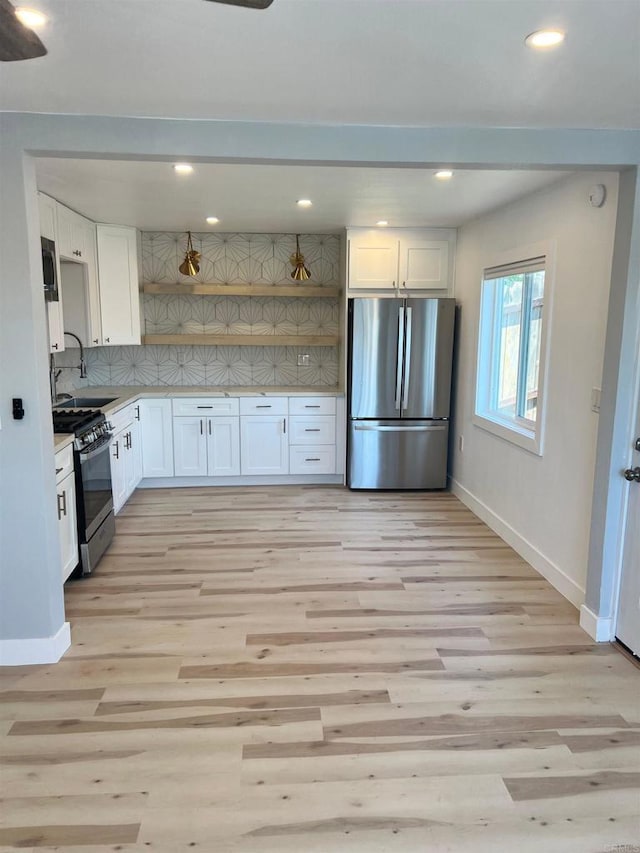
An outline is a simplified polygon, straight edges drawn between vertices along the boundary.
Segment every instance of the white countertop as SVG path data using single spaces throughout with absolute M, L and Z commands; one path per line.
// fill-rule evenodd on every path
M 113 397 L 114 401 L 100 408 L 107 415 L 111 415 L 139 398 L 196 397 L 218 397 L 261 396 L 265 397 L 284 396 L 328 396 L 343 397 L 345 392 L 335 387 L 317 386 L 156 386 L 91 386 L 75 390 L 75 395 L 87 398 L 94 397 Z M 56 444 L 56 450 L 61 449 Z

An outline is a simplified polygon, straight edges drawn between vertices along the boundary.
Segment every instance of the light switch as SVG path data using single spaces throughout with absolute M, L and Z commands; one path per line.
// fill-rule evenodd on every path
M 310 366 L 310 354 L 306 353 L 299 353 L 297 356 L 297 366 Z
M 591 393 L 591 410 L 595 413 L 600 413 L 600 405 L 601 389 L 593 386 Z

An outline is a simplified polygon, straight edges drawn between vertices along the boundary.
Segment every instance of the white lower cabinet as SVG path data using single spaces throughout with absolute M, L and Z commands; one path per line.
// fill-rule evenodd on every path
M 287 418 L 286 414 L 282 416 L 276 415 L 249 415 L 241 417 L 241 474 L 246 475 L 285 475 L 289 473 Z
M 239 419 L 236 415 L 226 417 L 174 417 L 173 427 L 174 441 L 174 464 L 175 476 L 234 476 L 240 474 Z
M 139 423 L 136 417 L 138 410 L 135 406 L 131 406 L 116 414 L 113 418 L 115 429 L 111 447 L 111 470 L 114 510 L 115 514 L 123 507 L 139 483 L 142 475 L 142 449 Z
M 56 473 L 57 512 L 62 572 L 62 581 L 66 581 L 78 564 L 79 560 L 76 509 L 75 475 L 73 465 L 73 449 L 69 447 L 55 455 Z
M 140 434 L 142 449 L 142 474 L 144 478 L 174 477 L 173 425 L 172 410 L 172 400 L 163 398 L 157 399 L 140 399 L 135 405 L 139 419 Z

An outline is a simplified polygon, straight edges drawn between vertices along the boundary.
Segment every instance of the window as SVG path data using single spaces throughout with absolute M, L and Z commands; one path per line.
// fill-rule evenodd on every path
M 548 290 L 546 254 L 485 268 L 482 281 L 475 423 L 533 452 L 541 454 L 542 414 L 542 402 L 546 322 L 545 304 Z

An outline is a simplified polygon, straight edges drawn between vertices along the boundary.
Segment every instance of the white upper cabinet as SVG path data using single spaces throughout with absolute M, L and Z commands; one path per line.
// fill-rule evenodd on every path
M 99 292 L 97 262 L 96 224 L 58 203 L 57 215 L 59 239 L 58 244 L 61 261 L 61 276 L 63 295 L 63 310 L 65 327 L 79 336 L 86 347 L 99 346 L 102 342 L 100 297 Z
M 139 285 L 137 258 L 136 231 L 131 227 L 97 224 L 98 271 L 102 325 L 102 345 L 128 345 L 141 343 Z
M 46 308 L 48 329 L 49 349 L 51 353 L 61 352 L 65 349 L 64 334 L 64 325 L 62 301 L 62 289 L 60 269 L 59 254 L 57 249 L 56 254 L 56 269 L 58 284 L 58 301 L 47 301 Z M 57 201 L 42 193 L 38 193 L 38 199 L 40 226 L 40 232 L 41 236 L 53 241 L 57 241 Z
M 448 288 L 449 248 L 449 241 L 435 241 L 415 239 L 400 239 L 399 244 L 399 275 L 398 279 L 400 288 L 416 290 L 444 290 Z
M 348 242 L 347 281 L 349 290 L 372 291 L 384 291 L 401 295 L 404 290 L 450 292 L 452 282 L 452 261 L 455 244 L 455 229 L 347 229 Z

